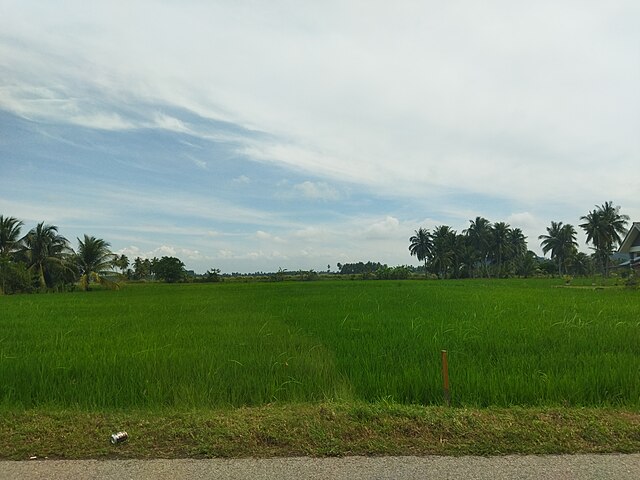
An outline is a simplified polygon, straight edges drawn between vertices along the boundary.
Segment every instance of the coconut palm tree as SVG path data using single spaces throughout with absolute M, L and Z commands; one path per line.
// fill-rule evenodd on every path
M 517 265 L 521 264 L 522 260 L 527 254 L 528 248 L 525 236 L 520 228 L 513 228 L 508 231 L 507 238 L 508 246 L 506 250 L 509 258 L 504 259 L 504 262 L 509 264 L 510 272 L 514 273 L 517 269 Z
M 581 252 L 577 252 L 570 260 L 570 267 L 572 275 L 587 275 L 593 271 L 593 262 L 590 256 L 585 253 Z
M 114 286 L 114 282 L 109 282 L 104 276 L 113 271 L 114 261 L 118 257 L 109 250 L 109 243 L 101 239 L 93 237 L 85 234 L 83 240 L 78 238 L 78 250 L 75 258 L 81 275 L 80 280 L 82 288 L 87 292 L 90 288 L 90 284 L 92 280 L 110 286 Z
M 22 264 L 18 265 L 13 261 L 15 254 L 19 247 L 20 231 L 23 224 L 21 221 L 13 217 L 6 217 L 0 214 L 0 296 L 12 288 L 7 288 L 16 277 L 16 271 L 25 268 Z
M 24 225 L 23 222 L 14 217 L 6 217 L 0 214 L 0 256 L 6 258 L 10 257 L 15 252 L 19 249 L 19 244 L 21 227 Z
M 595 255 L 602 267 L 602 272 L 604 276 L 608 276 L 608 270 L 609 258 L 615 248 L 621 241 L 623 236 L 626 232 L 626 226 L 630 216 L 619 214 L 620 206 L 614 207 L 612 202 L 606 202 L 592 211 L 580 218 L 585 222 L 579 225 L 585 231 L 587 238 L 587 242 L 592 244 Z
M 470 220 L 470 227 L 462 232 L 468 236 L 472 246 L 476 249 L 480 262 L 480 270 L 484 269 L 485 273 L 489 276 L 488 263 L 491 250 L 492 240 L 492 227 L 490 222 L 486 218 L 480 217 L 476 217 L 475 221 Z
M 556 260 L 558 267 L 558 272 L 561 276 L 566 260 L 577 250 L 576 232 L 574 227 L 570 224 L 563 225 L 563 222 L 558 222 L 552 221 L 550 227 L 547 227 L 547 235 L 540 235 L 538 239 L 542 240 L 541 245 L 544 254 L 550 252 L 552 259 Z
M 477 252 L 470 242 L 469 238 L 463 234 L 456 234 L 454 246 L 453 274 L 455 278 L 462 277 L 472 277 L 474 266 L 477 262 Z
M 29 231 L 21 241 L 22 245 L 20 253 L 24 258 L 27 265 L 37 277 L 41 289 L 54 287 L 55 273 L 68 274 L 72 273 L 72 265 L 70 258 L 72 251 L 69 246 L 66 238 L 58 234 L 58 228 L 53 225 L 48 225 L 42 222 Z
M 427 229 L 423 228 L 420 228 L 415 231 L 415 235 L 409 238 L 410 242 L 409 250 L 411 255 L 415 255 L 419 261 L 424 261 L 425 279 L 427 275 L 427 263 L 431 256 L 433 244 L 431 235 Z
M 502 274 L 502 263 L 504 258 L 508 256 L 510 244 L 509 241 L 510 226 L 504 222 L 496 222 L 493 226 L 492 230 L 493 238 L 492 247 L 493 245 L 493 254 L 496 258 L 497 264 L 497 275 L 499 278 Z
M 432 236 L 433 245 L 432 250 L 432 264 L 437 273 L 440 278 L 445 278 L 448 272 L 453 265 L 455 253 L 455 246 L 456 232 L 446 225 L 435 227 Z
M 526 241 L 527 237 L 525 236 L 520 228 L 514 228 L 509 231 L 509 241 L 511 254 L 517 257 L 526 254 L 528 250 Z

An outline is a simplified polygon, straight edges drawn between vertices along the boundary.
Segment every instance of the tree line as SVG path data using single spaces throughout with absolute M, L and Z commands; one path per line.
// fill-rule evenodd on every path
M 460 233 L 445 224 L 430 230 L 421 227 L 410 237 L 409 252 L 424 264 L 421 269 L 425 276 L 432 275 L 441 278 L 456 278 L 530 276 L 538 272 L 577 275 L 586 275 L 598 270 L 605 276 L 609 274 L 611 257 L 624 236 L 629 217 L 620 213 L 620 206 L 614 207 L 612 202 L 605 202 L 581 217 L 579 227 L 583 229 L 592 252 L 591 256 L 578 251 L 577 232 L 574 225 L 553 220 L 546 232 L 538 237 L 543 253 L 550 255 L 551 260 L 541 259 L 527 247 L 527 239 L 520 228 L 513 228 L 505 222 L 492 222 L 481 216 L 469 221 L 469 227 Z M 77 246 L 74 251 L 67 239 L 58 233 L 58 227 L 41 222 L 22 236 L 23 222 L 16 218 L 0 215 L 0 293 L 69 290 L 79 285 L 82 290 L 89 290 L 91 283 L 99 283 L 117 289 L 119 277 L 130 280 L 160 280 L 168 282 L 184 281 L 187 276 L 184 263 L 179 258 L 166 256 L 151 259 L 135 258 L 132 264 L 125 255 L 117 255 L 110 251 L 110 244 L 102 239 L 87 235 L 77 239 Z M 363 277 L 397 279 L 407 278 L 416 270 L 409 266 L 389 267 L 378 262 L 337 264 L 340 274 L 359 274 Z M 219 269 L 212 269 L 203 276 L 201 281 L 221 281 Z M 313 271 L 309 271 L 309 279 L 318 275 Z
M 531 276 L 538 270 L 545 270 L 545 261 L 540 261 L 535 253 L 528 249 L 526 238 L 521 230 L 503 222 L 492 223 L 484 217 L 476 217 L 460 234 L 447 225 L 436 226 L 432 231 L 420 227 L 409 240 L 409 250 L 411 255 L 424 262 L 424 274 L 435 274 L 440 278 Z M 625 233 L 629 217 L 620 213 L 620 207 L 614 207 L 612 202 L 606 202 L 579 218 L 584 222 L 579 225 L 584 231 L 593 252 L 591 256 L 578 251 L 577 234 L 574 225 L 553 221 L 546 229 L 547 233 L 538 236 L 543 253 L 549 254 L 558 274 L 588 275 L 598 267 L 604 276 L 608 275 L 612 255 Z
M 129 261 L 125 255 L 118 255 L 111 252 L 109 243 L 102 239 L 87 235 L 77 239 L 77 246 L 75 251 L 68 240 L 58 232 L 58 227 L 41 222 L 22 236 L 23 222 L 17 218 L 0 215 L 0 294 L 21 293 L 40 291 L 63 291 L 72 289 L 79 285 L 82 290 L 90 290 L 91 283 L 98 283 L 110 288 L 118 288 L 118 277 L 114 269 L 118 268 L 123 272 L 130 273 L 133 278 L 145 278 L 152 275 L 156 278 L 169 282 L 181 280 L 186 273 L 183 262 L 174 257 L 163 257 L 152 261 L 135 258 L 133 271 L 128 271 Z

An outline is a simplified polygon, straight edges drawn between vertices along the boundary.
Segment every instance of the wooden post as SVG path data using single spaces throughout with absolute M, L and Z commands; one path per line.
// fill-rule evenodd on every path
M 446 349 L 441 351 L 442 363 L 443 383 L 443 387 L 444 399 L 447 406 L 450 406 L 450 400 L 449 381 L 448 366 L 447 353 Z

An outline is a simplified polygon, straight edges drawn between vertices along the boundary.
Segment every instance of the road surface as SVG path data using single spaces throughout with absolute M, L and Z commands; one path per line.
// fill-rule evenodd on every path
M 396 479 L 401 480 L 432 479 L 498 480 L 514 479 L 593 480 L 597 479 L 640 480 L 640 454 L 622 455 L 503 456 L 499 457 L 408 457 L 279 458 L 263 459 L 230 459 L 130 460 L 52 460 L 0 461 L 0 480 L 63 479 L 141 480 L 218 479 L 280 479 L 284 480 L 315 479 L 357 480 L 364 479 Z

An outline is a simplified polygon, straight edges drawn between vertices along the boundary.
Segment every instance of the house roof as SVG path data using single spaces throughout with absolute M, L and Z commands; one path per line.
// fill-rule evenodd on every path
M 640 235 L 640 222 L 634 222 L 624 239 L 620 245 L 618 252 L 623 253 L 629 253 L 632 246 L 634 246 Z

